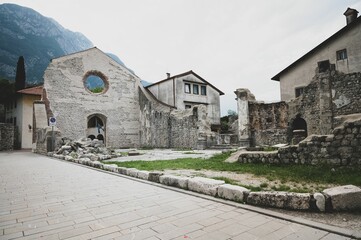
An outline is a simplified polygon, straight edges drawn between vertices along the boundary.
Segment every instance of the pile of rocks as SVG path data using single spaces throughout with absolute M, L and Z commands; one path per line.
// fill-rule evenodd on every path
M 65 160 L 70 161 L 73 159 L 83 159 L 91 161 L 99 161 L 119 157 L 119 155 L 115 153 L 113 149 L 105 147 L 103 142 L 96 139 L 92 140 L 89 138 L 83 138 L 76 141 L 71 140 L 63 137 L 61 146 L 54 152 L 49 152 L 47 156 L 51 156 Z

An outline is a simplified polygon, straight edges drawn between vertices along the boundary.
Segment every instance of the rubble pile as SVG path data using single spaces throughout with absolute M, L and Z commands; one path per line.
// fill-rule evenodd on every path
M 116 153 L 113 149 L 105 147 L 103 142 L 96 139 L 92 140 L 89 138 L 82 138 L 76 141 L 73 141 L 67 138 L 63 138 L 61 146 L 54 152 L 49 152 L 48 155 L 54 157 L 69 161 L 73 159 L 80 159 L 94 161 L 99 161 L 114 158 L 121 156 Z

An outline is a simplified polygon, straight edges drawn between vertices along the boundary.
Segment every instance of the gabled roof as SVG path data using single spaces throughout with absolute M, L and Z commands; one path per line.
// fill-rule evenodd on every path
M 148 88 L 152 86 L 157 85 L 163 82 L 173 79 L 181 77 L 192 74 L 207 84 L 213 88 L 217 91 L 218 91 L 220 95 L 224 95 L 224 93 L 220 90 L 207 81 L 191 70 L 190 71 L 176 75 L 175 75 L 171 77 L 157 82 L 149 85 L 144 88 Z
M 27 88 L 17 91 L 17 93 L 25 94 L 30 95 L 36 95 L 41 96 L 43 92 L 43 85 L 39 86 L 33 87 L 30 88 Z
M 357 26 L 361 23 L 361 16 L 360 16 L 352 22 L 347 25 L 341 29 L 337 32 L 307 53 L 300 58 L 284 69 L 273 77 L 270 79 L 277 81 L 281 80 L 280 79 L 280 76 L 289 70 L 294 67 L 300 62 L 306 59 L 314 53 L 340 36 L 344 34 L 344 33 Z

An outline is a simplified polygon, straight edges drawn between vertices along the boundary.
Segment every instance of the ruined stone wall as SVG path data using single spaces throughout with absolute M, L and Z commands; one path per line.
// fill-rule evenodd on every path
M 357 73 L 347 74 L 343 74 L 339 73 L 332 76 L 332 84 L 331 88 L 332 94 L 332 102 L 333 112 L 334 116 L 346 115 L 356 113 L 361 113 L 361 73 L 359 72 Z
M 271 103 L 267 104 L 259 102 L 253 101 L 249 101 L 248 105 L 249 113 L 249 123 L 251 131 L 251 138 L 255 145 L 272 145 L 280 143 L 287 143 L 288 111 L 288 105 L 284 102 Z
M 361 112 L 361 101 L 360 97 L 361 91 L 361 73 L 345 74 L 334 71 L 330 72 L 316 74 L 313 80 L 309 85 L 305 87 L 303 95 L 289 102 L 289 121 L 291 126 L 293 120 L 298 116 L 299 116 L 306 120 L 308 135 L 315 134 L 330 134 L 336 125 L 334 117 Z
M 361 165 L 361 114 L 354 114 L 348 118 L 342 125 L 334 129 L 331 135 L 311 135 L 297 145 L 293 145 L 281 148 L 276 152 L 242 153 L 239 158 L 239 162 L 244 163 L 256 163 L 279 164 L 299 164 L 314 165 L 319 164 L 342 165 Z
M 104 135 L 106 146 L 117 147 L 135 147 L 139 146 L 139 107 L 138 88 L 140 85 L 140 79 L 124 67 L 120 65 L 97 48 L 93 48 L 88 50 L 69 55 L 52 60 L 45 72 L 44 77 L 44 100 L 48 105 L 48 114 L 53 114 L 57 120 L 57 125 L 63 137 L 67 137 L 71 139 L 78 139 L 86 136 L 87 132 L 87 125 L 89 117 L 95 115 L 101 116 L 104 120 Z M 101 93 L 93 93 L 86 88 L 84 80 L 88 74 L 93 72 L 101 74 L 105 78 L 106 82 L 105 90 Z
M 14 128 L 13 124 L 1 123 L 0 124 L 0 151 L 2 151 L 13 150 L 14 144 Z
M 193 109 L 179 110 L 166 106 L 158 102 L 145 90 L 139 89 L 140 117 L 140 147 L 147 147 L 170 148 L 195 148 L 197 145 L 197 141 L 199 132 L 198 125 L 198 114 L 193 112 Z

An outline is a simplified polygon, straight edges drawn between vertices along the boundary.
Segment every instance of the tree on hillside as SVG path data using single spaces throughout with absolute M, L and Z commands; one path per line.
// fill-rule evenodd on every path
M 15 81 L 15 91 L 18 91 L 25 88 L 25 84 L 26 80 L 25 70 L 24 57 L 22 56 L 20 56 L 18 60 L 17 65 Z

